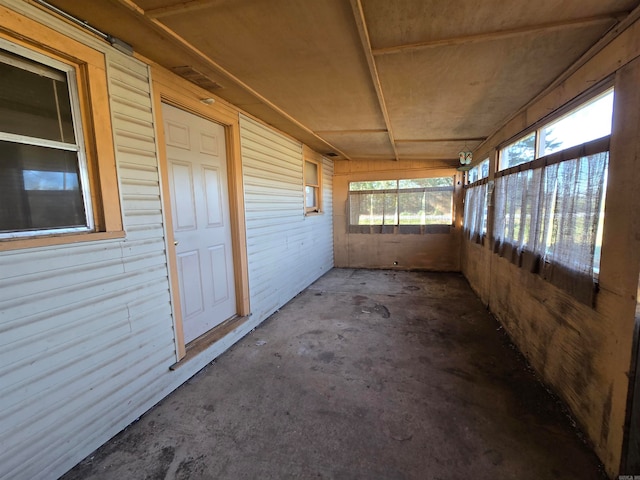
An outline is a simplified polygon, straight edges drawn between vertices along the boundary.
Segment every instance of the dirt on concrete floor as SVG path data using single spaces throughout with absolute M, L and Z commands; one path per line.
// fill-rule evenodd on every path
M 584 445 L 557 401 L 543 388 L 496 322 L 459 274 L 333 269 L 188 382 L 69 472 L 63 479 L 434 479 L 532 479 L 606 479 L 595 455 Z

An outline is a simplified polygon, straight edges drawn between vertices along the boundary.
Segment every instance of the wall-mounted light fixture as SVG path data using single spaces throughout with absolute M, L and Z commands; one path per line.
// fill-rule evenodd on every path
M 461 165 L 469 165 L 472 161 L 472 152 L 467 150 L 464 150 L 459 152 L 459 160 Z
M 215 103 L 215 100 L 216 99 L 208 97 L 210 98 L 204 98 L 200 99 L 200 102 L 206 105 L 211 105 Z

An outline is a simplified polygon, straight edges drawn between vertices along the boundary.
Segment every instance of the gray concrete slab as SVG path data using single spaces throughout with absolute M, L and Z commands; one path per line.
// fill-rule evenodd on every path
M 563 479 L 606 479 L 595 455 L 584 445 L 556 400 L 539 383 L 501 329 L 459 274 L 333 269 L 204 370 L 68 473 L 63 479 L 378 479 Z

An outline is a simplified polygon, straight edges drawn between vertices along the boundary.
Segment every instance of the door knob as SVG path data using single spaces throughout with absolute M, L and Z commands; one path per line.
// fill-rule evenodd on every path
M 174 246 L 177 246 L 179 243 L 179 241 L 174 241 Z

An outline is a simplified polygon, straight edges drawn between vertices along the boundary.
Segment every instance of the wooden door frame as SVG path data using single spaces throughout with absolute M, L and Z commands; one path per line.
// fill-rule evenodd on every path
M 165 138 L 163 126 L 162 102 L 223 126 L 225 130 L 230 220 L 234 274 L 234 284 L 236 291 L 236 310 L 238 316 L 246 316 L 250 314 L 244 199 L 241 152 L 240 145 L 239 112 L 229 104 L 150 61 L 150 75 L 152 80 L 153 114 L 155 125 L 164 223 L 165 237 L 174 322 L 177 362 L 186 355 L 175 245 L 174 238 Z M 202 99 L 214 98 L 214 104 L 203 103 Z

